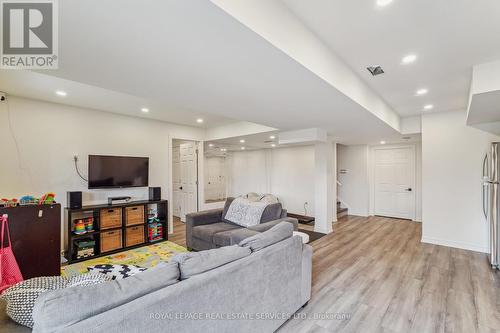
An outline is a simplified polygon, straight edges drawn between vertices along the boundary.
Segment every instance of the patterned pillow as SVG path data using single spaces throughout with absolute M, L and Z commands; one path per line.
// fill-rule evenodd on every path
M 113 280 L 118 279 L 123 279 L 144 271 L 148 269 L 139 266 L 119 264 L 101 264 L 93 266 L 87 267 L 89 272 L 93 271 L 98 272 L 111 277 Z
M 11 319 L 20 324 L 32 328 L 34 324 L 32 316 L 33 308 L 38 297 L 43 293 L 52 290 L 61 289 L 74 286 L 83 285 L 92 285 L 102 283 L 111 280 L 109 277 L 96 273 L 90 273 L 67 279 L 59 276 L 45 277 L 37 277 L 23 281 L 15 285 L 4 291 L 0 297 L 6 301 L 6 313 Z

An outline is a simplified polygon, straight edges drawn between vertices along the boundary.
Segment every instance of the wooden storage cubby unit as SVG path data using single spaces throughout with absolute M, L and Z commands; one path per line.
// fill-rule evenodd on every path
M 168 200 L 158 201 L 138 201 L 121 204 L 84 206 L 78 209 L 66 208 L 67 229 L 68 233 L 67 237 L 68 245 L 67 258 L 70 263 L 82 261 L 101 256 L 115 253 L 129 249 L 168 239 Z M 157 229 L 161 230 L 160 235 L 156 234 L 156 238 L 151 240 L 150 233 L 151 211 L 156 213 L 155 223 L 161 226 Z M 82 229 L 82 222 L 86 227 L 83 233 Z M 74 225 L 79 223 L 79 228 Z M 88 226 L 91 220 L 92 225 Z

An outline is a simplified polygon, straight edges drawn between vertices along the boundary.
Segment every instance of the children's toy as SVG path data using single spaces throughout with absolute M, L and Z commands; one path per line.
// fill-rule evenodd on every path
M 19 204 L 24 206 L 25 205 L 37 205 L 39 200 L 40 199 L 34 198 L 36 197 L 29 195 L 27 195 L 20 198 L 20 202 Z
M 85 219 L 85 228 L 87 232 L 91 232 L 94 231 L 94 218 L 92 217 L 90 217 Z
M 87 232 L 86 229 L 85 223 L 83 219 L 79 219 L 74 221 L 74 233 L 78 235 L 84 234 Z
M 84 239 L 76 241 L 75 240 L 75 244 L 77 251 L 76 255 L 78 260 L 79 259 L 80 259 L 94 256 L 95 240 L 88 238 L 90 239 Z
M 39 199 L 39 203 L 40 205 L 45 204 L 47 205 L 55 203 L 55 194 L 53 193 L 48 193 L 44 195 Z
M 0 199 L 0 207 L 14 207 L 18 205 L 18 200 L 14 198 L 15 199 L 8 199 L 2 198 L 4 199 Z
M 150 242 L 158 241 L 163 239 L 163 226 L 160 222 L 160 220 L 158 217 L 158 212 L 156 208 L 149 208 L 148 211 L 148 238 Z

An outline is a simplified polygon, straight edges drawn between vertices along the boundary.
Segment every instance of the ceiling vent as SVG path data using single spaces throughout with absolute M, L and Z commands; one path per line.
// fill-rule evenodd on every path
M 376 76 L 384 73 L 384 71 L 381 66 L 371 66 L 367 67 L 367 69 L 373 76 Z

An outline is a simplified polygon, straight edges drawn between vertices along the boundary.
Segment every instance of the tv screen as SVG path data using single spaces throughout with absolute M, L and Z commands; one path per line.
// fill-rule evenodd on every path
M 89 155 L 88 172 L 88 185 L 89 189 L 108 188 L 143 187 L 148 186 L 149 168 L 149 158 L 141 157 L 104 156 L 98 155 Z

